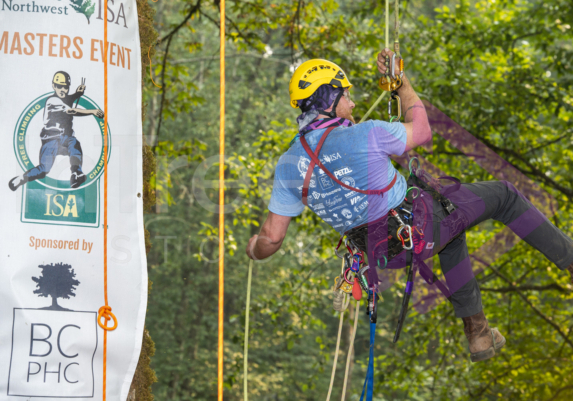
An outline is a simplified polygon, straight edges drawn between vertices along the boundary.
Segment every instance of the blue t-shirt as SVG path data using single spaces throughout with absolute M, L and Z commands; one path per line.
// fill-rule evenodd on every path
M 366 122 L 348 127 L 341 126 L 334 129 L 327 138 L 320 152 L 319 158 L 327 169 L 345 184 L 362 190 L 386 188 L 397 173 L 397 179 L 393 187 L 383 195 L 367 195 L 346 189 L 329 178 L 318 166 L 314 168 L 309 187 L 308 204 L 312 211 L 340 233 L 365 223 L 375 220 L 388 213 L 389 209 L 396 207 L 404 200 L 407 187 L 404 177 L 397 172 L 388 155 L 402 155 L 405 150 L 407 134 L 404 125 L 398 122 L 390 123 L 383 121 L 371 120 Z M 302 213 L 304 206 L 302 202 L 302 187 L 310 159 L 299 140 L 279 159 L 275 172 L 274 183 L 269 208 L 275 214 L 294 217 Z M 306 134 L 305 137 L 311 149 L 315 149 L 325 129 L 317 129 Z

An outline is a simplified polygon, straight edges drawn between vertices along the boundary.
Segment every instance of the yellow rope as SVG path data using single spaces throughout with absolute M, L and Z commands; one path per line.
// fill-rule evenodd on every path
M 383 91 L 375 102 L 370 108 L 367 112 L 361 119 L 359 122 L 360 123 L 361 123 L 366 120 L 366 119 L 371 113 L 378 105 L 382 100 L 388 92 L 384 91 Z
M 385 5 L 385 48 L 388 49 L 389 49 L 389 0 L 386 0 Z
M 224 163 L 225 149 L 225 0 L 221 0 L 220 5 L 220 140 L 219 163 L 219 301 L 218 306 L 219 310 L 218 319 L 218 400 L 223 401 L 223 386 L 224 378 L 223 374 L 224 352 L 224 332 L 223 328 L 224 320 L 224 238 L 224 171 L 225 167 Z
M 252 270 L 253 264 L 253 260 L 250 260 L 248 270 L 247 294 L 246 307 L 245 331 L 244 340 L 244 387 L 244 401 L 248 401 L 248 349 L 249 327 L 250 299 L 251 295 Z

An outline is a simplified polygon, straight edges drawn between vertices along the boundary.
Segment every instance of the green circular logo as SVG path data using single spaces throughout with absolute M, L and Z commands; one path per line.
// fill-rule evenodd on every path
M 33 101 L 27 106 L 18 119 L 14 133 L 14 150 L 18 161 L 21 167 L 24 171 L 28 171 L 36 166 L 36 159 L 30 159 L 26 145 L 26 137 L 33 118 L 42 118 L 44 108 L 46 103 L 46 99 L 53 95 L 52 91 L 39 97 Z M 86 187 L 96 182 L 104 170 L 104 139 L 105 135 L 104 126 L 104 120 L 93 116 L 102 139 L 101 150 L 94 167 L 88 172 L 83 172 L 86 176 L 86 181 L 80 186 L 76 188 L 70 188 L 69 180 L 59 180 L 46 176 L 36 181 L 48 188 L 60 190 L 75 190 L 79 188 Z M 79 100 L 78 105 L 86 109 L 100 109 L 98 105 L 91 99 L 84 95 Z M 108 123 L 108 150 L 107 159 L 109 163 L 111 152 L 111 132 Z M 40 132 L 34 132 L 30 134 L 38 136 L 31 139 L 35 141 L 41 141 L 40 136 Z

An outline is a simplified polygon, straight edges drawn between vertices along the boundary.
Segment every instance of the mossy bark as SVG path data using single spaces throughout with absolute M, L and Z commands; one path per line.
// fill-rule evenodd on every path
M 151 385 L 157 381 L 155 373 L 150 366 L 151 358 L 155 352 L 155 345 L 146 328 L 144 329 L 141 353 L 135 374 L 130 389 L 128 397 L 128 401 L 153 401 L 153 397 Z M 153 26 L 154 11 L 150 6 L 146 0 L 137 0 L 137 5 L 141 46 L 141 54 L 142 76 L 146 77 L 146 70 L 149 65 L 149 59 L 153 57 L 155 51 L 154 47 L 156 43 L 158 35 Z M 149 210 L 155 204 L 155 194 L 150 182 L 152 175 L 155 170 L 155 158 L 152 150 L 145 142 L 144 136 L 143 147 L 143 196 L 144 210 Z M 146 251 L 149 252 L 151 245 L 149 236 L 149 232 L 145 229 L 145 241 Z M 149 282 L 149 290 L 151 290 L 151 282 Z M 142 86 L 146 80 L 142 79 Z M 145 108 L 143 104 L 142 108 L 145 113 Z M 143 113 L 142 118 L 146 118 Z

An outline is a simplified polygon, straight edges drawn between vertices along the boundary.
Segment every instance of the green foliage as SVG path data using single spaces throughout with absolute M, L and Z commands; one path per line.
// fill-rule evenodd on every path
M 216 398 L 218 209 L 219 62 L 218 11 L 215 4 L 181 1 L 156 3 L 156 26 L 162 38 L 178 26 L 197 4 L 198 8 L 172 39 L 163 70 L 166 42 L 162 42 L 152 71 L 164 88 L 155 87 L 148 76 L 144 94 L 147 107 L 145 130 L 164 175 L 154 181 L 162 204 L 145 219 L 154 246 L 149 255 L 149 274 L 154 283 L 147 323 L 158 349 L 152 364 L 159 378 L 154 391 L 160 400 L 211 400 Z M 436 106 L 554 196 L 560 206 L 551 221 L 573 237 L 571 134 L 570 122 L 573 117 L 573 33 L 573 9 L 567 0 L 429 1 L 402 2 L 400 42 L 408 76 L 422 98 Z M 271 193 L 274 166 L 296 132 L 295 111 L 289 106 L 287 86 L 294 66 L 311 57 L 327 58 L 341 64 L 351 79 L 357 121 L 378 96 L 375 55 L 384 45 L 383 6 L 370 0 L 299 2 L 253 0 L 227 3 L 226 113 L 225 310 L 225 399 L 242 400 L 242 361 L 246 275 L 248 261 L 242 250 L 262 223 Z M 391 343 L 405 280 L 403 272 L 395 272 L 397 283 L 383 294 L 376 343 L 376 400 L 551 400 L 571 399 L 573 347 L 569 340 L 572 290 L 568 277 L 522 241 L 477 277 L 482 287 L 485 315 L 509 340 L 502 353 L 487 363 L 470 364 L 461 322 L 445 301 L 426 314 L 410 311 L 399 344 Z M 257 400 L 320 400 L 327 394 L 339 319 L 331 307 L 330 287 L 341 266 L 331 251 L 337 234 L 307 210 L 293 221 L 281 250 L 269 260 L 256 263 L 253 271 L 249 379 L 250 398 Z M 444 172 L 470 182 L 494 179 L 489 173 L 437 135 L 430 147 L 417 150 Z M 358 400 L 368 358 L 368 324 L 361 312 L 346 400 Z M 468 232 L 469 252 L 474 252 L 503 227 L 496 222 L 486 222 Z M 339 399 L 352 322 L 346 313 L 336 382 L 331 399 Z M 385 106 L 374 111 L 372 118 L 385 119 Z M 173 170 L 167 168 L 178 158 L 185 160 Z M 440 272 L 438 258 L 433 267 Z
M 86 18 L 88 22 L 89 25 L 90 22 L 90 18 L 93 14 L 95 10 L 95 3 L 92 2 L 92 0 L 70 0 L 70 4 L 73 9 L 78 13 L 83 14 Z

